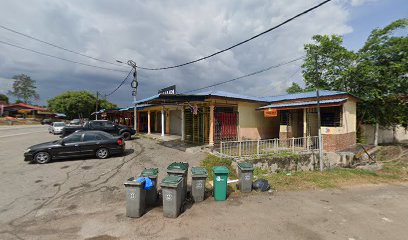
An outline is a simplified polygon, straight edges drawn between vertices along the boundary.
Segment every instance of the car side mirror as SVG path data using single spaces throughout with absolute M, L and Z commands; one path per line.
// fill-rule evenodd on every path
M 60 143 L 62 146 L 65 146 L 65 143 L 62 139 Z

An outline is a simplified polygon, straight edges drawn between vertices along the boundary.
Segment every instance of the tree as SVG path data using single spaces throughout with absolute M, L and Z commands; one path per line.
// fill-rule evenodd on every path
M 408 26 L 408 19 L 400 19 L 381 29 L 374 29 L 369 36 L 363 47 L 359 51 L 355 52 L 350 51 L 342 46 L 342 38 L 339 36 L 323 36 L 317 35 L 313 37 L 315 44 L 305 44 L 306 58 L 302 66 L 305 83 L 308 88 L 313 87 L 317 76 L 320 80 L 318 83 L 319 88 L 331 90 L 346 91 L 360 98 L 358 105 L 358 114 L 359 120 L 368 123 L 377 123 L 384 126 L 392 126 L 398 124 L 403 124 L 408 122 L 407 110 L 408 106 L 407 100 L 408 92 L 408 78 L 407 74 L 408 64 L 408 37 L 405 35 L 395 37 L 394 33 L 404 29 Z M 316 58 L 318 72 L 316 72 Z
M 348 79 L 348 73 L 354 62 L 357 56 L 354 52 L 348 50 L 342 46 L 343 40 L 341 36 L 333 35 L 329 36 L 325 35 L 316 35 L 312 38 L 316 43 L 305 45 L 306 57 L 302 67 L 303 76 L 306 84 L 306 88 L 310 90 L 315 89 L 316 82 L 319 88 L 329 90 L 350 91 Z M 315 72 L 317 67 L 319 72 Z M 318 83 L 315 79 L 319 79 Z
M 292 85 L 288 88 L 287 88 L 286 92 L 289 94 L 302 92 L 306 91 L 304 89 L 300 87 L 300 85 L 294 82 L 292 82 Z
M 10 94 L 14 96 L 19 100 L 21 100 L 25 103 L 30 103 L 32 98 L 33 99 L 37 100 L 39 99 L 39 95 L 36 91 L 35 80 L 31 79 L 31 77 L 27 75 L 23 74 L 13 76 L 13 80 L 14 78 L 15 80 L 13 84 L 13 91 L 9 91 L 9 95 Z
M 0 101 L 4 102 L 8 104 L 9 103 L 9 99 L 7 95 L 3 94 L 0 94 Z
M 53 111 L 66 114 L 69 119 L 77 118 L 81 115 L 83 117 L 89 118 L 92 112 L 94 112 L 96 107 L 96 103 L 97 99 L 95 95 L 87 91 L 67 91 L 49 100 L 48 101 L 48 107 Z M 116 105 L 105 100 L 99 99 L 98 103 L 99 109 L 103 109 L 116 108 Z

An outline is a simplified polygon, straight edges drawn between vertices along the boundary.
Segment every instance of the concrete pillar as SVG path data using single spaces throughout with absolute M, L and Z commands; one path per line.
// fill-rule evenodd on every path
M 162 107 L 161 112 L 161 136 L 164 136 L 165 131 L 164 127 L 165 129 L 164 122 L 164 117 L 165 119 L 164 112 L 164 107 Z
M 185 122 L 184 105 L 181 110 L 181 140 L 184 141 L 185 139 L 185 133 L 184 126 Z
M 158 127 L 159 117 L 158 119 L 159 115 L 157 111 L 155 113 L 155 122 L 154 131 L 157 132 L 158 132 Z
M 165 116 L 166 114 L 166 134 L 170 134 L 170 110 L 167 110 Z
M 214 107 L 212 104 L 210 107 L 210 121 L 209 138 L 209 145 L 214 145 Z
M 151 125 L 150 127 L 151 121 L 151 113 L 149 109 L 148 114 L 148 134 L 151 134 Z

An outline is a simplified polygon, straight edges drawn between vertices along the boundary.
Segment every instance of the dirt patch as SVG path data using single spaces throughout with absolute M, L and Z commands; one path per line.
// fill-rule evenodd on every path
M 81 167 L 81 169 L 88 170 L 94 168 L 91 166 L 85 166 Z
M 89 238 L 84 239 L 86 240 L 113 240 L 118 239 L 120 238 L 108 235 L 101 235 L 93 237 Z
M 36 180 L 35 183 L 39 183 L 43 181 L 44 180 Z

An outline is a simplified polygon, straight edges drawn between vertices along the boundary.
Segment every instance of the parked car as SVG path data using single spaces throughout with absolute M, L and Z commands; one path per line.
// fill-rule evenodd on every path
M 63 122 L 53 122 L 51 126 L 50 124 L 49 131 L 49 132 L 55 135 L 56 134 L 61 134 L 63 132 L 63 128 L 67 125 Z
M 69 126 L 80 126 L 81 124 L 81 120 L 79 119 L 72 119 L 74 120 L 70 121 Z
M 97 130 L 106 132 L 116 136 L 121 136 L 124 140 L 128 140 L 132 138 L 130 137 L 135 134 L 135 130 L 133 128 L 123 125 L 119 125 L 115 124 L 110 121 L 106 120 L 94 120 L 86 122 L 83 126 L 68 126 L 64 127 L 62 135 L 64 137 L 69 135 L 79 130 L 84 131 L 88 131 Z
M 43 119 L 41 122 L 42 126 L 43 125 L 47 124 L 50 125 L 55 121 L 51 119 Z
M 35 162 L 40 164 L 44 164 L 57 159 L 84 156 L 94 156 L 98 158 L 103 159 L 115 154 L 123 154 L 125 149 L 125 141 L 120 137 L 115 137 L 105 132 L 99 131 L 87 131 L 83 132 L 74 133 L 62 139 L 56 141 L 48 142 L 32 146 L 27 149 L 24 154 L 24 161 Z

